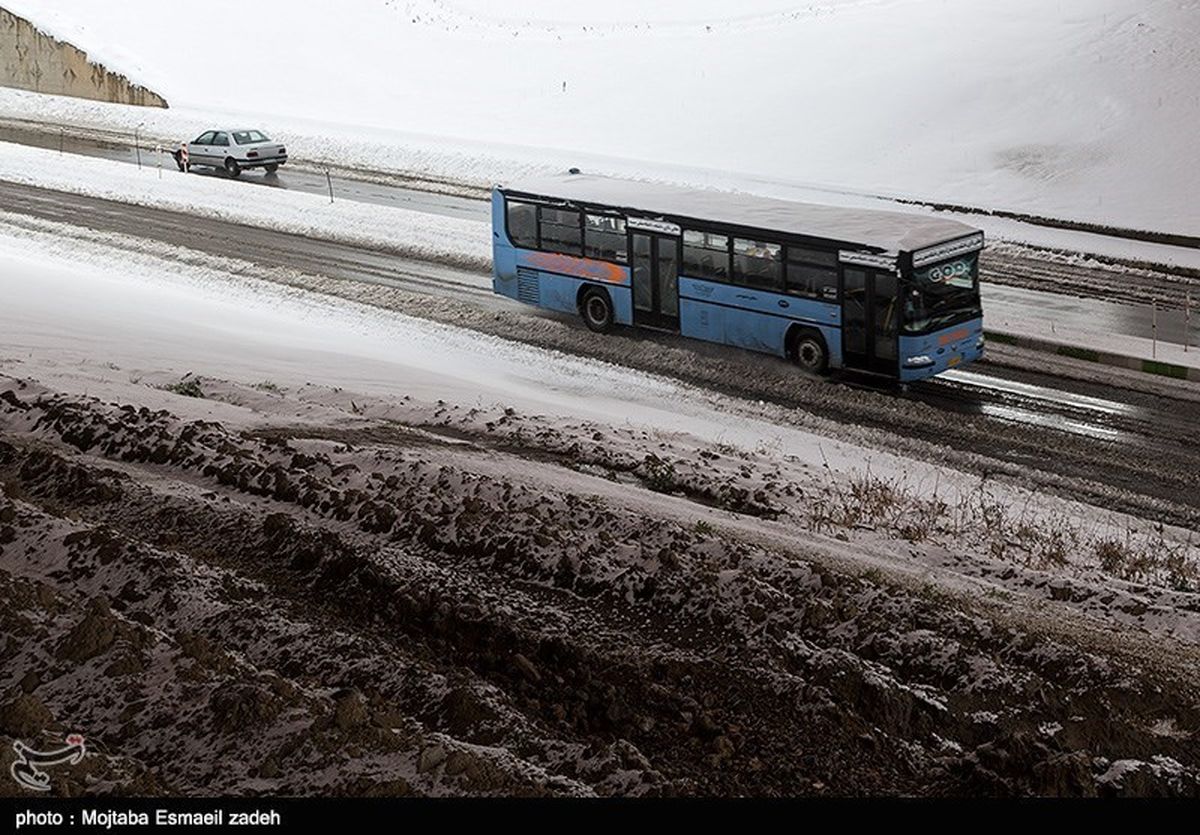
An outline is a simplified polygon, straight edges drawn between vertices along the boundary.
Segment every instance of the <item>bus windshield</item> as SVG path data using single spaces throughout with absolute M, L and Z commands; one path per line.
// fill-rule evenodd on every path
M 978 280 L 978 253 L 975 252 L 915 270 L 906 294 L 904 328 L 906 333 L 922 333 L 978 317 L 981 313 Z

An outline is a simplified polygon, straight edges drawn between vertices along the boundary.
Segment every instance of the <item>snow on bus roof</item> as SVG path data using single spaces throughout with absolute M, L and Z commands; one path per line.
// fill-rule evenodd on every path
M 614 207 L 651 214 L 722 223 L 868 246 L 889 252 L 913 251 L 978 233 L 978 229 L 957 221 L 913 213 L 812 204 L 738 193 L 677 186 L 584 174 L 561 174 L 527 179 L 501 188 L 506 192 Z

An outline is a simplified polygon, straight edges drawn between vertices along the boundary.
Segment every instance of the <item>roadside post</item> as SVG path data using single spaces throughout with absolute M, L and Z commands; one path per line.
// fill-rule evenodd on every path
M 135 147 L 137 160 L 137 164 L 139 171 L 142 167 L 142 162 L 140 148 L 140 129 L 141 125 L 139 124 L 135 129 Z
M 1190 319 L 1191 293 L 1189 289 L 1185 294 L 1185 322 L 1184 349 L 1185 353 L 1188 352 L 1190 344 Z
M 1152 360 L 1157 358 L 1157 299 L 1152 300 Z
M 326 174 L 329 193 L 330 203 L 332 204 L 334 201 L 334 197 L 331 177 L 329 169 L 325 169 Z
M 163 149 L 161 145 L 157 145 L 155 149 L 156 161 L 157 159 L 158 176 L 161 181 L 162 178 L 162 159 Z

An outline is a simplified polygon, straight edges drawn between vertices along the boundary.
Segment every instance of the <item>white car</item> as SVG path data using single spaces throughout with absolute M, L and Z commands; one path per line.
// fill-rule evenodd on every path
M 275 172 L 279 166 L 287 162 L 287 152 L 284 145 L 272 141 L 263 131 L 251 129 L 211 130 L 204 133 L 191 142 L 183 144 L 173 155 L 180 170 L 185 172 L 196 165 L 224 169 L 229 176 L 237 178 L 244 169 L 263 168 L 269 173 Z

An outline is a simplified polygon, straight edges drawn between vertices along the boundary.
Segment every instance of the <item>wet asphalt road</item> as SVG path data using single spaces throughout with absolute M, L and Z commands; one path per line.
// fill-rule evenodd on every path
M 152 240 L 166 245 L 224 257 L 236 257 L 266 268 L 284 268 L 335 279 L 379 284 L 428 295 L 462 299 L 489 309 L 512 309 L 513 303 L 492 293 L 489 274 L 412 259 L 404 255 L 304 237 L 290 233 L 29 186 L 0 182 L 0 204 L 5 210 L 57 222 Z M 1103 440 L 1127 440 L 1149 426 L 1184 428 L 1176 425 L 1192 416 L 1181 417 L 1176 410 L 1157 412 L 1146 398 L 1123 404 L 1106 399 L 1102 392 L 1072 393 L 1058 379 L 1045 375 L 1031 380 L 1006 382 L 994 370 L 985 375 L 974 371 L 948 373 L 933 384 L 917 384 L 913 395 L 952 411 L 1026 423 Z
M 102 231 L 132 236 L 221 257 L 239 258 L 269 268 L 287 268 L 335 279 L 375 283 L 433 295 L 469 296 L 479 303 L 500 303 L 506 301 L 491 292 L 490 275 L 427 262 L 418 262 L 393 253 L 371 250 L 258 227 L 247 226 L 208 218 L 16 184 L 0 182 L 0 207 L 7 211 Z
M 335 279 L 379 284 L 428 295 L 468 300 L 475 305 L 497 310 L 513 308 L 513 303 L 492 293 L 489 274 L 413 259 L 405 255 L 305 237 L 290 233 L 24 185 L 0 182 L 0 204 L 5 210 L 72 225 L 147 239 L 171 246 L 226 257 L 236 257 L 264 267 L 291 269 Z M 1095 394 L 1073 394 L 1062 387 L 1065 382 L 1046 375 L 1031 381 L 1009 383 L 995 376 L 998 370 L 986 375 L 975 372 L 956 372 L 914 387 L 913 396 L 949 411 L 1027 424 L 1102 440 L 1130 443 L 1149 427 L 1175 427 L 1180 418 L 1175 410 L 1158 412 L 1142 400 L 1133 405 L 1114 404 Z M 1108 327 L 1136 329 L 1140 320 L 1136 311 L 1122 311 L 1122 306 L 1085 300 L 1066 300 L 1083 306 L 1104 304 Z M 998 286 L 992 289 L 1009 295 L 1029 297 L 1034 292 Z M 1066 297 L 1052 297 L 1051 304 Z

